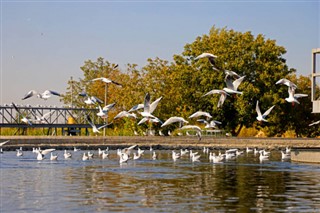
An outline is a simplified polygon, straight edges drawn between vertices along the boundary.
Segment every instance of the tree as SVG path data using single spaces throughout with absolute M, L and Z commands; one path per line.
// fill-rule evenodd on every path
M 285 48 L 277 45 L 275 40 L 266 39 L 261 33 L 255 37 L 249 32 L 242 33 L 224 28 L 220 29 L 213 27 L 208 34 L 197 38 L 193 43 L 185 45 L 184 51 L 181 56 L 176 56 L 175 59 L 176 66 L 184 67 L 189 66 L 192 68 L 180 70 L 182 79 L 189 79 L 184 88 L 189 88 L 185 91 L 183 100 L 188 101 L 187 105 L 194 109 L 199 109 L 211 112 L 215 117 L 223 122 L 223 127 L 234 132 L 236 135 L 240 131 L 242 126 L 251 126 L 254 124 L 256 115 L 255 106 L 257 99 L 264 106 L 270 106 L 282 102 L 279 98 L 277 85 L 275 85 L 276 81 L 287 76 L 287 75 L 296 71 L 293 69 L 289 69 L 285 62 L 283 56 L 286 52 Z M 240 95 L 228 97 L 221 109 L 216 108 L 218 96 L 214 97 L 210 100 L 200 97 L 211 89 L 221 89 L 225 87 L 224 76 L 225 78 L 224 70 L 231 70 L 236 72 L 242 76 L 246 76 L 244 82 L 239 86 L 239 90 L 244 93 Z M 216 67 L 220 70 L 214 70 L 208 60 L 202 59 L 195 61 L 195 57 L 205 52 L 211 53 L 217 56 L 216 61 Z M 237 132 L 234 131 L 239 124 L 239 127 Z

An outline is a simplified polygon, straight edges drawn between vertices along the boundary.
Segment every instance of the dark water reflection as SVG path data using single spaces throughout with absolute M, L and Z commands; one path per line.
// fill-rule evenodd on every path
M 109 159 L 102 160 L 97 158 L 84 162 L 81 159 L 83 151 L 73 153 L 73 158 L 69 160 L 63 160 L 63 152 L 58 151 L 59 160 L 55 162 L 48 160 L 38 162 L 33 152 L 25 152 L 23 157 L 17 158 L 14 152 L 6 152 L 0 156 L 1 161 L 0 212 L 132 212 L 317 212 L 320 207 L 320 165 L 300 164 L 281 161 L 278 151 L 272 152 L 270 160 L 260 163 L 259 158 L 251 154 L 246 154 L 234 160 L 219 164 L 213 164 L 208 161 L 208 156 L 201 153 L 201 161 L 193 163 L 186 157 L 173 163 L 170 151 L 157 151 L 160 155 L 159 160 L 153 161 L 148 150 L 141 160 L 131 161 L 127 164 L 119 165 L 115 151 L 111 151 Z

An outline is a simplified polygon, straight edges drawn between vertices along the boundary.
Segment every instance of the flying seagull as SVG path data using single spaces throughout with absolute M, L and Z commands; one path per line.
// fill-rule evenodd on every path
M 136 119 L 137 118 L 136 114 L 132 113 L 127 112 L 129 111 L 122 111 L 118 113 L 113 119 L 122 118 L 122 117 L 135 118 Z
M 220 94 L 220 96 L 217 107 L 218 107 L 218 108 L 222 106 L 227 96 L 228 95 L 230 95 L 224 90 L 217 90 L 216 89 L 209 91 L 209 92 L 202 96 L 202 97 L 213 94 Z
M 292 105 L 293 107 L 295 102 L 296 103 L 300 104 L 298 100 L 297 99 L 302 97 L 306 97 L 309 95 L 305 94 L 295 94 L 295 90 L 297 89 L 297 85 L 296 85 L 290 81 L 286 79 L 281 79 L 277 81 L 276 84 L 283 84 L 289 87 L 288 88 L 289 97 L 285 98 L 286 101 L 292 103 Z
M 197 121 L 201 123 L 207 124 L 205 126 L 206 129 L 215 128 L 217 128 L 217 124 L 221 124 L 221 123 L 220 121 L 212 120 L 210 122 L 204 119 L 198 119 Z
M 275 83 L 278 84 L 283 84 L 289 87 L 291 87 L 295 89 L 297 89 L 297 85 L 291 82 L 291 81 L 284 78 L 279 80 Z
M 256 106 L 256 111 L 258 115 L 256 118 L 259 122 L 260 121 L 269 122 L 264 118 L 269 115 L 269 114 L 275 106 L 276 105 L 274 105 L 268 109 L 268 110 L 264 112 L 264 114 L 261 113 L 259 106 L 259 101 L 257 101 Z
M 155 101 L 150 104 L 149 110 L 152 115 L 153 112 L 156 108 L 158 104 L 162 98 L 162 97 L 159 98 L 155 100 Z M 131 113 L 129 112 L 135 111 L 141 109 L 145 108 L 144 107 L 144 104 L 138 104 L 134 106 L 127 112 Z
M 305 97 L 309 96 L 306 94 L 295 94 L 295 89 L 294 87 L 290 87 L 289 85 L 288 89 L 289 97 L 285 98 L 286 101 L 292 103 L 293 106 L 295 102 L 296 103 L 300 104 L 300 101 L 299 103 L 298 98 Z
M 203 53 L 199 55 L 194 59 L 197 60 L 203 58 L 208 58 L 209 61 L 216 71 L 217 70 L 218 70 L 216 67 L 215 59 L 218 57 L 210 53 Z
M 224 70 L 225 74 L 236 78 L 240 78 L 242 76 L 239 76 L 236 72 L 229 70 Z
M 189 122 L 184 119 L 185 118 L 179 117 L 174 116 L 172 117 L 171 117 L 164 122 L 161 126 L 162 127 L 163 127 L 170 124 L 177 122 L 181 123 L 180 124 L 180 125 L 184 123 L 188 123 Z
M 36 121 L 43 124 L 49 121 L 46 120 L 47 117 L 53 113 L 55 112 L 53 111 L 49 111 L 51 112 L 48 112 L 44 114 L 40 117 L 36 115 Z
M 184 126 L 183 126 L 179 129 L 191 129 L 196 131 L 196 135 L 197 135 L 200 142 L 201 139 L 202 134 L 201 133 L 202 131 L 200 127 L 196 125 L 186 125 Z
M 226 86 L 228 87 L 223 88 L 223 90 L 230 94 L 242 94 L 242 92 L 240 92 L 237 90 L 239 85 L 240 85 L 243 80 L 244 80 L 245 76 L 243 76 L 233 81 L 232 80 L 231 76 L 229 75 L 228 74 L 225 78 Z
M 98 108 L 99 106 L 99 113 L 98 111 L 97 116 L 99 116 L 103 118 L 107 118 L 107 115 L 110 109 L 111 110 L 115 105 L 115 103 L 111 103 L 113 104 L 110 104 L 102 108 L 101 107 L 99 104 Z
M 142 112 L 139 113 L 144 117 L 149 118 L 156 118 L 155 116 L 151 114 L 155 108 L 152 108 L 151 104 L 150 106 L 150 95 L 151 94 L 147 93 L 144 100 L 144 107 Z
M 98 127 L 92 122 L 91 118 L 87 115 L 87 119 L 92 128 L 94 133 L 100 133 L 100 131 L 99 130 L 108 126 L 109 125 L 113 124 L 112 123 L 106 124 L 103 125 Z
M 108 84 L 112 83 L 118 86 L 122 87 L 122 84 L 119 83 L 112 80 L 108 78 L 102 77 L 98 78 L 96 78 L 91 80 L 91 82 L 100 80 L 101 81 Z
M 208 118 L 212 118 L 213 117 L 209 114 L 211 113 L 200 111 L 198 111 L 189 116 L 189 118 L 194 118 L 202 116 L 204 116 Z
M 57 96 L 61 96 L 61 94 L 52 90 L 46 90 L 42 93 L 38 93 L 38 92 L 34 90 L 30 90 L 22 99 L 23 100 L 27 99 L 33 96 L 37 95 L 37 97 L 42 99 L 46 100 L 52 96 L 53 95 Z
M 19 116 L 23 117 L 21 119 L 22 122 L 28 124 L 28 125 L 32 125 L 32 123 L 30 119 L 20 113 L 19 109 L 17 107 L 13 102 L 12 104 L 13 106 L 19 115 Z

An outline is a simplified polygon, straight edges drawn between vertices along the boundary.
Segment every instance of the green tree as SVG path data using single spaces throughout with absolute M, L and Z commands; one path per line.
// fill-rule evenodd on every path
M 193 43 L 185 45 L 184 51 L 180 57 L 176 56 L 175 59 L 176 66 L 192 67 L 181 70 L 181 75 L 182 79 L 188 79 L 184 94 L 183 100 L 187 101 L 186 105 L 193 109 L 208 111 L 216 118 L 223 122 L 223 127 L 237 134 L 244 125 L 250 127 L 255 123 L 256 114 L 255 109 L 256 101 L 259 100 L 263 107 L 270 106 L 282 102 L 279 98 L 277 85 L 275 85 L 276 81 L 287 76 L 287 75 L 296 71 L 293 69 L 289 69 L 283 56 L 286 52 L 285 48 L 277 45 L 275 40 L 266 39 L 263 35 L 259 34 L 256 37 L 249 32 L 242 33 L 224 28 L 220 29 L 213 27 L 208 34 L 197 38 Z M 225 78 L 224 70 L 231 70 L 236 72 L 242 76 L 246 76 L 245 79 L 238 89 L 244 93 L 242 95 L 232 96 L 228 97 L 220 110 L 217 107 L 218 96 L 203 98 L 200 96 L 213 89 L 222 89 L 225 87 L 224 76 Z M 204 52 L 212 53 L 217 56 L 216 61 L 216 66 L 220 71 L 214 70 L 208 60 L 204 59 L 194 60 L 194 58 Z M 235 132 L 236 128 L 239 131 Z

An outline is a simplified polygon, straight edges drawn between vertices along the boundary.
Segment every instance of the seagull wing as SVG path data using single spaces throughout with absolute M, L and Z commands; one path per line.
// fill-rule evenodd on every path
M 38 93 L 34 90 L 29 91 L 27 94 L 26 93 L 22 99 L 23 100 L 27 99 L 37 94 Z
M 163 127 L 170 124 L 177 122 L 182 122 L 187 123 L 189 122 L 185 120 L 185 119 L 181 117 L 177 117 L 173 116 L 175 117 L 171 117 L 164 122 L 161 126 L 162 127 Z
M 97 127 L 95 125 L 95 123 L 94 125 L 90 117 L 89 116 L 88 114 L 86 117 L 86 118 L 88 121 L 88 122 L 92 127 L 93 128 Z
M 142 118 L 138 123 L 138 125 L 139 125 L 146 122 L 146 121 L 150 119 L 146 117 Z
M 44 149 L 46 150 L 42 150 L 40 153 L 43 155 L 45 155 L 52 152 L 53 151 L 57 150 L 55 149 Z
M 104 103 L 103 102 L 103 101 L 95 96 L 92 96 L 91 99 L 94 103 L 98 103 L 97 102 L 100 104 Z
M 294 98 L 296 98 L 307 97 L 309 95 L 305 94 L 294 94 Z
M 8 140 L 0 143 L 0 147 L 4 145 L 10 141 L 11 140 Z
M 48 94 L 56 95 L 57 96 L 61 96 L 61 94 L 55 91 L 51 90 L 47 90 L 44 92 L 48 92 Z
M 18 113 L 19 115 L 20 113 L 20 112 L 16 105 L 12 102 L 12 104 L 15 109 Z
M 104 107 L 103 106 L 103 111 L 108 111 L 114 107 L 116 103 L 113 103 L 108 105 Z
M 113 123 L 108 123 L 106 124 L 105 124 L 97 128 L 99 130 L 104 128 L 112 124 Z
M 256 111 L 258 115 L 258 117 L 262 117 L 262 114 L 259 107 L 259 101 L 257 101 L 256 104 Z
M 187 125 L 183 126 L 179 129 L 192 129 L 198 131 L 202 132 L 201 131 L 201 128 L 199 126 L 195 125 Z
M 237 90 L 239 85 L 240 85 L 243 80 L 244 80 L 245 76 L 243 76 L 237 79 L 232 83 L 235 91 L 236 90 Z
M 270 114 L 270 113 L 275 106 L 274 104 L 272 107 L 270 107 L 267 111 L 266 110 L 262 116 L 263 118 Z
M 218 94 L 227 93 L 225 91 L 221 90 L 213 89 L 215 90 L 212 90 L 208 92 L 204 95 L 202 97 L 213 94 Z
M 147 93 L 144 100 L 144 112 L 146 112 L 150 113 L 150 95 L 151 94 Z
M 218 108 L 222 106 L 224 102 L 225 101 L 228 94 L 228 92 L 227 94 L 224 90 L 223 93 L 221 93 L 218 103 L 217 108 L 218 106 Z
M 317 121 L 310 124 L 308 125 L 311 126 L 312 126 L 320 123 L 320 120 Z
M 210 53 L 203 53 L 199 55 L 194 59 L 197 60 L 203 58 L 216 58 L 218 57 Z
M 105 81 L 103 80 L 107 78 L 100 77 L 100 78 L 91 79 L 90 81 L 92 82 L 95 81 L 99 81 L 97 80 Z
M 226 75 L 235 76 L 236 78 L 240 78 L 240 77 L 236 72 L 229 70 L 224 70 L 224 71 Z
M 55 112 L 53 111 L 49 111 L 51 112 L 48 112 L 41 116 L 43 117 L 40 118 L 44 119 L 51 114 Z
M 234 85 L 232 81 L 232 77 L 231 79 L 230 75 L 226 75 L 225 80 L 226 85 L 228 89 L 235 90 L 237 89 L 234 89 Z
M 149 108 L 151 115 L 153 112 L 156 108 L 158 104 L 162 98 L 161 96 L 160 98 L 159 98 L 150 104 L 150 110 Z
M 144 108 L 144 104 L 138 104 L 134 106 L 127 112 L 137 111 L 135 110 L 143 109 Z
M 297 85 L 291 82 L 290 80 L 284 78 L 279 80 L 275 83 L 278 84 L 283 84 L 288 86 L 289 87 L 294 87 L 292 88 L 297 89 Z

